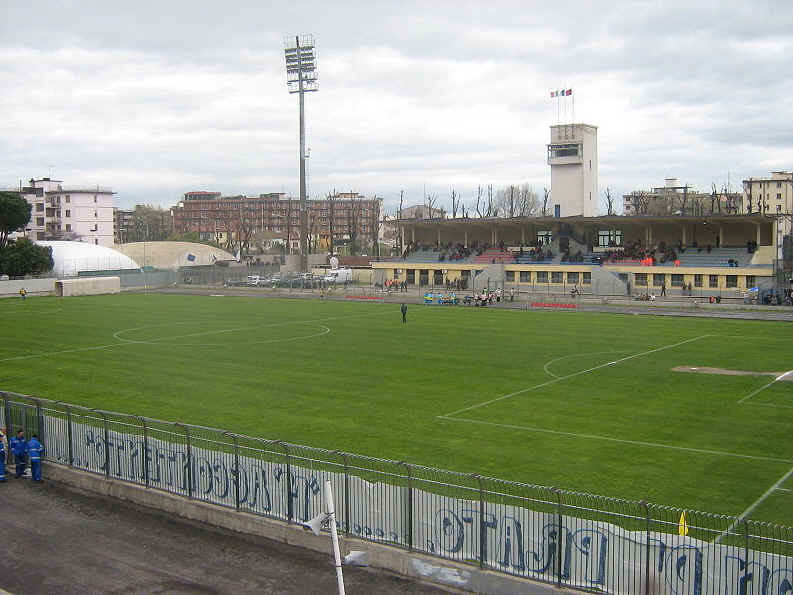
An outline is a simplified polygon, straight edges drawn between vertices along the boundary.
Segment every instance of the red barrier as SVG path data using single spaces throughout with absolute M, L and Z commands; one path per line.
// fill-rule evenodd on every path
M 569 309 L 573 309 L 577 308 L 577 304 L 569 303 L 558 303 L 536 302 L 532 302 L 530 307 L 552 308 Z

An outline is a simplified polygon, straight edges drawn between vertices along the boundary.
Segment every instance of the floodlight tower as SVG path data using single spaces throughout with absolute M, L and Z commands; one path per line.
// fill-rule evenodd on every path
M 285 38 L 284 47 L 288 89 L 290 94 L 299 93 L 300 189 L 300 234 L 301 270 L 307 271 L 307 221 L 306 188 L 306 162 L 304 100 L 304 93 L 318 90 L 315 49 L 313 35 L 304 35 Z

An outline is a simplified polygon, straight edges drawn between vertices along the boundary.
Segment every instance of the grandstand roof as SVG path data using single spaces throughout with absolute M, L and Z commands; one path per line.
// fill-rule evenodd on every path
M 558 222 L 569 223 L 581 223 L 619 225 L 641 225 L 657 223 L 682 223 L 687 222 L 730 223 L 769 223 L 775 219 L 774 215 L 746 214 L 739 215 L 671 216 L 632 216 L 606 215 L 594 217 L 574 216 L 557 218 L 552 216 L 544 217 L 522 217 L 504 218 L 500 217 L 480 218 L 476 217 L 445 219 L 401 219 L 393 220 L 393 224 L 414 225 L 469 225 L 473 226 L 499 224 L 503 225 L 518 224 L 551 225 Z

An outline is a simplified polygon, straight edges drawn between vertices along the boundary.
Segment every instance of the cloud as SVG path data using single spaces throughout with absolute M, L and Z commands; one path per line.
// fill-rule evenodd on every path
M 125 4 L 100 2 L 5 3 L 0 26 L 0 75 L 7 84 L 0 101 L 1 186 L 17 185 L 19 179 L 45 175 L 52 164 L 55 176 L 74 184 L 113 185 L 121 207 L 148 201 L 170 206 L 186 191 L 201 188 L 233 193 L 298 192 L 297 96 L 287 94 L 283 69 L 283 35 L 312 32 L 316 35 L 321 91 L 306 96 L 309 193 L 320 196 L 335 188 L 383 196 L 389 210 L 397 207 L 400 189 L 407 193 L 406 205 L 420 201 L 425 187 L 447 203 L 452 188 L 472 207 L 478 185 L 530 182 L 539 192 L 550 182 L 545 145 L 557 115 L 548 90 L 572 87 L 575 91 L 575 119 L 599 126 L 600 184 L 619 194 L 660 184 L 669 175 L 704 189 L 728 173 L 735 180 L 793 166 L 793 86 L 788 76 L 793 14 L 783 0 L 746 3 L 654 1 L 583 4 L 579 2 L 512 2 L 292 3 L 286 6 L 249 2 L 228 5 L 180 1 Z M 564 118 L 573 118 L 571 101 Z

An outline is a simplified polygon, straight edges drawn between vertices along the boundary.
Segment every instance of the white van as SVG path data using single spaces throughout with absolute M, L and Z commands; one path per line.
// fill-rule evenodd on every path
M 352 273 L 351 269 L 347 268 L 338 268 L 340 269 L 329 270 L 323 279 L 327 283 L 343 283 L 352 280 Z

